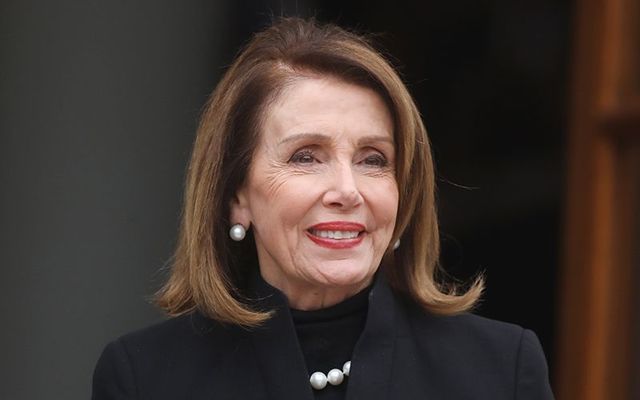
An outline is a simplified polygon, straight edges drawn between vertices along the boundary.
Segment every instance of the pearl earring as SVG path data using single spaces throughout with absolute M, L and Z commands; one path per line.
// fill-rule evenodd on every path
M 399 239 L 394 243 L 393 248 L 393 250 L 395 250 L 399 248 L 400 246 L 400 239 Z
M 243 240 L 245 238 L 246 234 L 246 230 L 243 225 L 239 224 L 234 224 L 231 228 L 229 232 L 229 235 L 231 239 L 238 242 Z

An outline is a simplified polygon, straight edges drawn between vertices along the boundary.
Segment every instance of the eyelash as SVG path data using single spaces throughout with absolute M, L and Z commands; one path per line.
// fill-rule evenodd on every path
M 289 159 L 288 163 L 305 164 L 310 164 L 317 161 L 314 156 L 313 151 L 308 149 L 304 149 L 293 154 L 291 158 Z M 383 168 L 388 166 L 388 160 L 381 154 L 378 153 L 367 156 L 360 162 L 367 166 L 374 167 Z
M 316 161 L 312 151 L 307 149 L 304 149 L 293 154 L 289 161 L 290 163 L 307 164 L 312 163 Z M 311 158 L 309 159 L 311 160 L 303 161 L 302 160 L 302 159 L 307 157 Z
M 381 168 L 385 167 L 389 164 L 387 160 L 383 155 L 379 154 L 372 154 L 374 155 L 367 156 L 363 161 L 364 164 L 368 166 L 380 167 Z M 375 161 L 373 162 L 375 163 L 370 163 L 371 160 Z

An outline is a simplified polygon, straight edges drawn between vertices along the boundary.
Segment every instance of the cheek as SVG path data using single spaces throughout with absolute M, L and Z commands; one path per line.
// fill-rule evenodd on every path
M 314 180 L 307 176 L 302 176 L 280 173 L 274 173 L 265 178 L 262 184 L 254 187 L 252 206 L 254 210 L 254 218 L 258 224 L 263 221 L 261 228 L 268 230 L 277 226 L 291 227 L 298 224 L 313 205 L 317 198 L 318 185 L 314 185 Z
M 286 187 L 287 179 L 286 175 L 282 169 L 274 168 L 270 168 L 268 171 L 255 177 L 254 182 L 260 182 L 260 184 L 256 185 L 257 193 L 265 202 L 280 197 L 284 189 L 286 192 Z
M 387 228 L 391 230 L 395 227 L 399 197 L 398 188 L 395 179 L 389 178 L 382 182 L 378 181 L 373 184 L 368 185 L 365 197 L 372 210 L 373 216 L 377 225 L 381 228 Z

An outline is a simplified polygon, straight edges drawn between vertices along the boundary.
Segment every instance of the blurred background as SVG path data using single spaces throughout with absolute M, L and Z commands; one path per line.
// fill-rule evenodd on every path
M 382 1 L 134 1 L 3 1 L 0 5 L 0 297 L 0 399 L 88 399 L 93 368 L 104 345 L 115 337 L 164 318 L 148 301 L 163 280 L 176 238 L 185 169 L 201 108 L 226 67 L 249 37 L 279 15 L 308 16 L 371 34 L 401 74 L 421 110 L 432 141 L 437 165 L 444 268 L 455 278 L 466 281 L 482 271 L 487 277 L 487 293 L 477 313 L 534 329 L 547 354 L 554 391 L 560 399 L 640 399 L 638 334 L 640 218 L 640 6 L 633 0 L 538 1 L 478 0 L 392 2 Z

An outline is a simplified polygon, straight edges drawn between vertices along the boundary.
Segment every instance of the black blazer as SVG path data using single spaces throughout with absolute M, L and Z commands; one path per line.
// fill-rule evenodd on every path
M 347 400 L 403 399 L 493 399 L 554 399 L 549 384 L 546 362 L 539 342 L 534 333 L 514 325 L 491 320 L 469 314 L 447 317 L 431 315 L 396 296 L 382 278 L 378 277 L 371 291 L 366 326 L 354 350 L 347 390 Z M 248 330 L 233 326 L 224 326 L 197 313 L 174 318 L 118 339 L 106 347 L 97 364 L 93 379 L 93 400 L 148 399 L 161 400 L 194 399 L 240 399 L 313 400 L 313 392 L 285 298 L 281 295 L 270 295 L 264 301 L 266 306 L 277 311 L 264 327 Z

